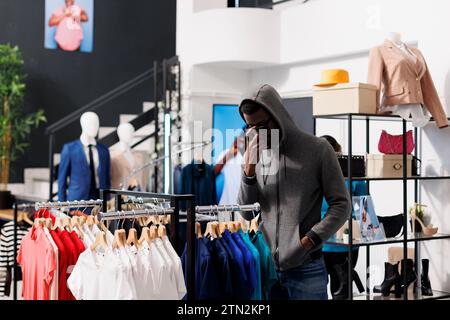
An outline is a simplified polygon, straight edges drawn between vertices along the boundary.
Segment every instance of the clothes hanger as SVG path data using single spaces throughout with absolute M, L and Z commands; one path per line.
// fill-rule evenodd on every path
M 30 225 L 32 225 L 35 223 L 28 217 L 28 213 L 24 211 L 19 211 L 18 219 L 17 223 L 18 222 L 24 221 Z
M 196 234 L 198 239 L 199 239 L 203 237 L 201 228 L 201 224 L 198 222 L 196 222 Z
M 119 229 L 115 230 L 114 235 L 112 246 L 113 249 L 125 247 L 126 241 L 126 236 L 125 231 L 126 230 L 122 229 L 124 220 L 123 219 L 121 229 Z M 120 213 L 119 214 L 120 216 Z
M 94 243 L 91 246 L 91 250 L 94 251 L 95 251 L 98 246 L 102 247 L 106 252 L 108 249 L 108 245 L 106 235 L 107 234 L 103 231 L 99 231 L 96 236 Z
M 256 233 L 258 231 L 259 227 L 258 219 L 259 215 L 255 217 L 251 220 L 250 227 L 249 231 L 252 232 Z M 254 215 L 254 212 L 253 213 Z
M 248 224 L 247 223 L 243 217 L 241 217 L 241 222 L 240 220 L 241 227 L 244 233 L 248 233 L 247 232 L 249 228 Z
M 164 208 L 162 208 L 164 216 L 159 216 L 160 221 L 159 221 L 160 223 L 158 227 L 158 236 L 161 238 L 167 235 L 166 228 L 164 224 L 165 219 L 166 215 L 166 209 Z
M 50 218 L 45 218 L 44 222 L 43 220 L 44 226 L 45 227 L 49 230 L 51 230 L 52 226 L 52 219 Z
M 131 246 L 132 245 L 136 245 L 134 246 L 139 247 L 139 243 L 137 235 L 137 231 L 134 227 L 129 229 L 128 237 L 126 243 Z M 135 219 L 135 210 L 132 210 L 134 215 L 134 220 L 133 218 L 132 226 L 134 226 Z
M 138 241 L 142 245 L 145 241 L 149 244 L 151 243 L 150 228 L 146 226 L 142 227 L 141 236 Z M 145 210 L 148 215 L 148 209 L 145 209 Z
M 225 220 L 225 218 L 224 217 L 224 221 L 220 221 L 220 217 L 218 214 L 219 220 L 219 234 L 222 235 L 223 235 L 223 234 L 228 228 L 227 224 Z M 226 215 L 227 211 L 228 213 L 226 205 L 224 206 L 225 210 L 224 212 Z M 219 215 L 219 210 L 218 213 Z

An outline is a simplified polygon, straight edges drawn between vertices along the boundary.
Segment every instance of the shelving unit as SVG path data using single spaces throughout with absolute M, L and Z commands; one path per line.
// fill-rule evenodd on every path
M 368 193 L 370 190 L 370 182 L 387 181 L 402 181 L 403 185 L 403 236 L 396 238 L 366 242 L 359 240 L 353 240 L 352 215 L 349 218 L 349 242 L 345 243 L 339 240 L 327 243 L 332 245 L 345 246 L 348 250 L 348 266 L 349 300 L 400 300 L 393 295 L 384 298 L 381 294 L 371 293 L 369 284 L 370 248 L 371 246 L 392 244 L 397 243 L 403 243 L 403 257 L 407 258 L 408 243 L 414 243 L 414 254 L 415 268 L 419 285 L 416 291 L 420 293 L 420 278 L 421 274 L 417 271 L 419 266 L 420 254 L 420 245 L 423 241 L 438 240 L 445 240 L 450 239 L 450 234 L 445 234 L 439 233 L 432 236 L 424 236 L 420 234 L 409 235 L 407 231 L 408 221 L 408 181 L 414 181 L 414 201 L 418 202 L 419 181 L 432 180 L 450 180 L 450 176 L 407 176 L 407 169 L 406 139 L 407 125 L 407 121 L 396 115 L 362 114 L 349 113 L 344 114 L 334 114 L 314 116 L 314 130 L 316 134 L 316 121 L 319 119 L 343 120 L 348 122 L 348 158 L 351 159 L 353 154 L 352 145 L 352 137 L 353 121 L 365 121 L 366 141 L 366 153 L 370 154 L 370 121 L 390 121 L 401 122 L 403 127 L 403 170 L 402 177 L 385 177 L 381 178 L 363 177 L 352 177 L 352 162 L 348 160 L 348 181 L 350 200 L 353 196 L 351 188 L 353 181 L 367 181 Z M 366 247 L 366 294 L 353 296 L 352 261 L 352 251 L 353 247 Z M 408 300 L 410 296 L 413 300 L 436 299 L 441 299 L 450 298 L 450 293 L 433 290 L 434 296 L 423 296 L 404 287 L 403 292 L 402 299 Z M 418 136 L 419 132 L 418 128 L 414 128 L 414 134 L 415 146 L 414 155 L 418 157 Z M 429 120 L 434 123 L 434 118 Z

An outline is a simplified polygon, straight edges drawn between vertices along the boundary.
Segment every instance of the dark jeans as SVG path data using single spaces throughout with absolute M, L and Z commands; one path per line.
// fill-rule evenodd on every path
M 346 263 L 348 256 L 348 252 L 323 252 L 326 268 L 327 271 L 330 276 L 330 287 L 331 293 L 335 292 L 338 290 L 340 283 L 337 273 L 334 266 L 338 264 L 342 265 L 342 264 Z M 358 258 L 358 254 L 359 250 L 352 250 L 352 268 L 355 268 Z
M 271 299 L 276 300 L 328 300 L 327 291 L 328 278 L 323 257 L 317 259 L 298 267 L 281 272 L 278 272 L 279 279 L 279 283 L 274 286 L 271 293 Z

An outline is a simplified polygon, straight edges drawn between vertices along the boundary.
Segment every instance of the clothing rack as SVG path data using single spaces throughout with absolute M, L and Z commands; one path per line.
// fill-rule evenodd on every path
M 35 208 L 36 210 L 45 209 L 52 209 L 67 208 L 88 207 L 103 206 L 103 201 L 99 199 L 97 200 L 80 200 L 68 201 L 40 202 L 36 202 L 35 204 Z
M 191 210 L 187 212 L 187 238 L 187 249 L 188 257 L 187 255 L 188 265 L 187 271 L 188 279 L 188 299 L 192 300 L 193 298 L 195 301 L 195 256 L 196 258 L 195 251 L 196 246 L 195 245 L 196 237 L 195 228 L 196 222 L 198 215 L 208 214 L 212 215 L 217 214 L 221 212 L 230 212 L 232 207 L 234 211 L 238 211 L 242 212 L 247 211 L 260 212 L 260 203 L 255 203 L 251 205 L 221 205 L 201 206 L 197 206 Z
M 145 216 L 156 214 L 162 214 L 171 212 L 173 219 L 171 219 L 170 228 L 171 232 L 169 238 L 177 251 L 180 252 L 180 246 L 178 234 L 180 220 L 179 215 L 180 201 L 188 201 L 187 210 L 187 231 L 186 235 L 187 239 L 187 251 L 188 255 L 187 274 L 187 299 L 191 301 L 195 299 L 195 258 L 196 254 L 195 239 L 195 221 L 196 217 L 195 206 L 195 196 L 190 194 L 186 195 L 161 194 L 155 193 L 142 192 L 123 190 L 109 189 L 100 191 L 103 202 L 103 208 L 107 208 L 106 204 L 110 196 L 115 196 L 115 212 L 107 213 L 102 213 L 101 219 L 108 219 L 110 213 L 116 219 L 120 219 L 124 218 L 124 213 L 130 218 L 137 217 L 137 213 L 145 212 Z M 153 211 L 153 209 L 129 211 L 122 211 L 122 206 L 124 203 L 122 196 L 149 198 L 170 201 L 170 208 L 159 208 Z
M 206 146 L 212 143 L 212 141 L 206 141 L 197 143 L 192 143 L 191 142 L 192 146 L 173 151 L 170 155 L 163 156 L 155 159 L 153 159 L 144 164 L 140 167 L 133 169 L 131 173 L 123 179 L 121 186 L 122 188 L 126 188 L 126 186 L 131 178 L 142 171 L 143 170 L 149 167 L 157 164 L 162 161 L 166 160 L 167 158 L 171 158 L 172 155 L 176 155 L 189 151 L 193 150 L 197 148 Z M 178 143 L 175 145 L 181 145 L 187 143 Z
M 134 210 L 123 211 L 111 212 L 102 212 L 97 215 L 97 219 L 100 221 L 104 221 L 121 219 L 146 217 L 156 215 L 167 215 L 175 213 L 174 208 L 167 208 L 169 209 L 161 208 L 156 209 Z

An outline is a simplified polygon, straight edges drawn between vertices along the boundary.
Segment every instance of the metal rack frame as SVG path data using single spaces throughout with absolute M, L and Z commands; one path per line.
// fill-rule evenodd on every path
M 419 187 L 418 182 L 421 180 L 450 180 L 450 177 L 444 176 L 425 177 L 423 176 L 414 176 L 408 177 L 407 172 L 406 134 L 407 130 L 407 120 L 402 119 L 396 115 L 384 115 L 347 113 L 345 114 L 336 114 L 313 116 L 314 120 L 314 134 L 316 134 L 316 123 L 317 119 L 341 120 L 348 122 L 348 156 L 349 160 L 347 165 L 348 175 L 348 186 L 350 198 L 352 200 L 352 185 L 353 181 L 367 181 L 367 191 L 370 192 L 370 181 L 378 181 L 395 180 L 402 181 L 403 193 L 403 239 L 396 239 L 353 244 L 353 231 L 352 214 L 349 218 L 349 244 L 344 243 L 328 242 L 326 244 L 345 246 L 348 248 L 348 277 L 349 299 L 353 301 L 352 252 L 353 247 L 366 246 L 366 296 L 370 298 L 370 274 L 369 270 L 370 262 L 370 247 L 373 245 L 378 245 L 394 243 L 403 243 L 403 263 L 407 257 L 408 242 L 414 242 L 415 268 L 418 271 L 420 255 L 420 248 L 416 245 L 422 241 L 445 239 L 450 239 L 450 235 L 439 234 L 439 235 L 427 237 L 420 237 L 408 238 L 407 226 L 408 224 L 408 180 L 414 180 L 414 201 L 418 202 Z M 402 121 L 403 147 L 403 168 L 402 177 L 398 178 L 370 178 L 366 177 L 358 178 L 352 177 L 352 164 L 351 159 L 353 154 L 352 145 L 352 133 L 353 129 L 352 125 L 355 120 L 365 121 L 366 125 L 365 129 L 366 133 L 366 153 L 369 154 L 370 150 L 370 121 Z M 417 158 L 420 138 L 418 140 L 419 132 L 418 128 L 414 128 L 414 137 L 415 147 L 414 154 Z M 405 285 L 403 289 L 403 299 L 408 301 L 408 289 Z M 437 299 L 450 298 L 450 293 L 436 297 L 431 297 L 426 299 Z M 417 282 L 419 285 L 416 289 L 420 290 L 420 276 L 419 272 Z M 407 281 L 405 272 L 403 281 Z M 404 264 L 401 268 L 405 268 Z M 429 121 L 434 121 L 434 118 Z

